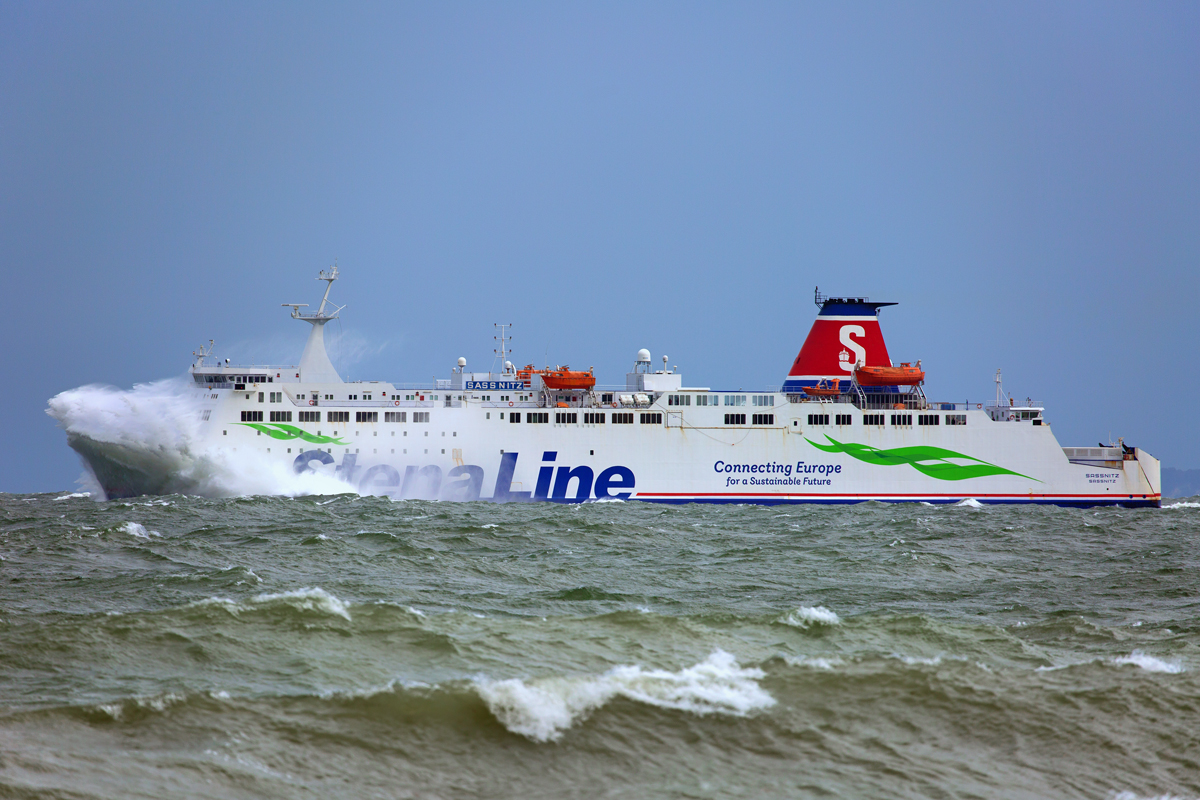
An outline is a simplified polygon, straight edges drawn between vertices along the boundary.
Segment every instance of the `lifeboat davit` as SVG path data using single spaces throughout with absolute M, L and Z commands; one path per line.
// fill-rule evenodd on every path
M 899 367 L 870 366 L 860 365 L 855 369 L 855 378 L 860 385 L 867 386 L 918 385 L 924 381 L 925 374 L 920 367 L 920 360 L 916 366 L 904 361 Z
M 526 386 L 530 388 L 533 375 L 539 375 L 547 388 L 554 390 L 591 390 L 596 384 L 592 369 L 585 371 L 573 371 L 564 366 L 553 369 L 535 369 L 532 364 L 517 371 L 518 378 L 525 382 Z
M 840 379 L 821 379 L 815 387 L 805 387 L 801 390 L 809 396 L 826 397 L 838 396 L 842 393 L 840 387 Z

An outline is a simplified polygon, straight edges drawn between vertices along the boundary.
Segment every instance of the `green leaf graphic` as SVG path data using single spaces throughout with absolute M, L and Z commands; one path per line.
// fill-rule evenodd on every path
M 896 448 L 884 450 L 857 443 L 841 443 L 826 434 L 829 445 L 823 445 L 806 438 L 811 445 L 825 452 L 846 454 L 865 463 L 882 466 L 894 466 L 906 464 L 928 476 L 940 480 L 960 480 L 997 475 L 1012 475 L 1040 482 L 1033 478 L 958 452 L 933 446 L 917 446 Z M 953 463 L 947 459 L 958 459 L 976 462 L 966 465 Z
M 312 434 L 294 426 L 277 423 L 266 424 L 254 423 L 235 423 L 255 429 L 277 440 L 292 440 L 298 438 L 313 444 L 329 444 L 348 445 L 349 443 L 337 438 Z

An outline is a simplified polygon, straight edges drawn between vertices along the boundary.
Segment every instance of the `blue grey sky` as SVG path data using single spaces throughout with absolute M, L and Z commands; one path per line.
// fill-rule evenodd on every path
M 234 360 L 296 362 L 308 329 L 278 304 L 319 300 L 316 272 L 337 260 L 343 274 L 332 297 L 348 306 L 329 337 L 336 364 L 352 378 L 416 381 L 446 375 L 459 355 L 480 370 L 490 365 L 494 321 L 515 323 L 515 361 L 595 366 L 601 383 L 619 383 L 641 346 L 681 367 L 686 385 L 749 389 L 780 385 L 813 319 L 812 288 L 899 302 L 880 318 L 894 360 L 923 358 L 931 398 L 988 400 L 998 366 L 1010 391 L 1047 402 L 1047 415 L 1063 445 L 1087 445 L 1121 435 L 1175 467 L 1200 468 L 1195 302 L 1200 284 L 1200 5 L 1193 3 L 135 3 L 0 2 L 0 235 L 6 290 L 3 414 L 7 455 L 0 463 L 0 492 L 69 489 L 82 469 L 44 409 L 52 394 L 90 382 L 124 386 L 185 373 L 192 350 L 211 337 Z

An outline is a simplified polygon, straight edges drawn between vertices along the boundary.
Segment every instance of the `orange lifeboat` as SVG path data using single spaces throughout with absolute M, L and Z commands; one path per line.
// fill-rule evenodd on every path
M 838 396 L 841 394 L 840 385 L 840 379 L 821 379 L 815 387 L 806 387 L 801 390 L 809 396 L 826 397 Z
M 545 385 L 552 390 L 589 390 L 595 386 L 596 381 L 591 369 L 587 371 L 571 371 L 565 366 L 552 370 L 543 370 L 539 373 Z
M 592 370 L 584 371 L 571 371 L 565 365 L 554 369 L 537 369 L 530 363 L 516 373 L 519 380 L 523 381 L 527 388 L 532 388 L 532 375 L 539 375 L 547 388 L 554 390 L 589 390 L 594 387 L 596 382 Z
M 867 366 L 858 366 L 855 372 L 855 378 L 860 385 L 866 386 L 916 385 L 923 382 L 925 374 L 921 369 L 919 360 L 915 366 L 908 362 L 902 362 L 899 367 Z

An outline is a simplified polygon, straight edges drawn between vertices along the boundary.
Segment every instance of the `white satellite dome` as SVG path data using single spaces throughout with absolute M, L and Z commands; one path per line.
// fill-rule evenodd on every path
M 466 363 L 466 359 L 463 357 L 459 357 L 457 361 L 457 365 L 461 368 L 461 367 L 465 367 Z
M 638 351 L 636 358 L 636 362 L 651 362 L 651 355 L 648 349 L 643 348 Z

